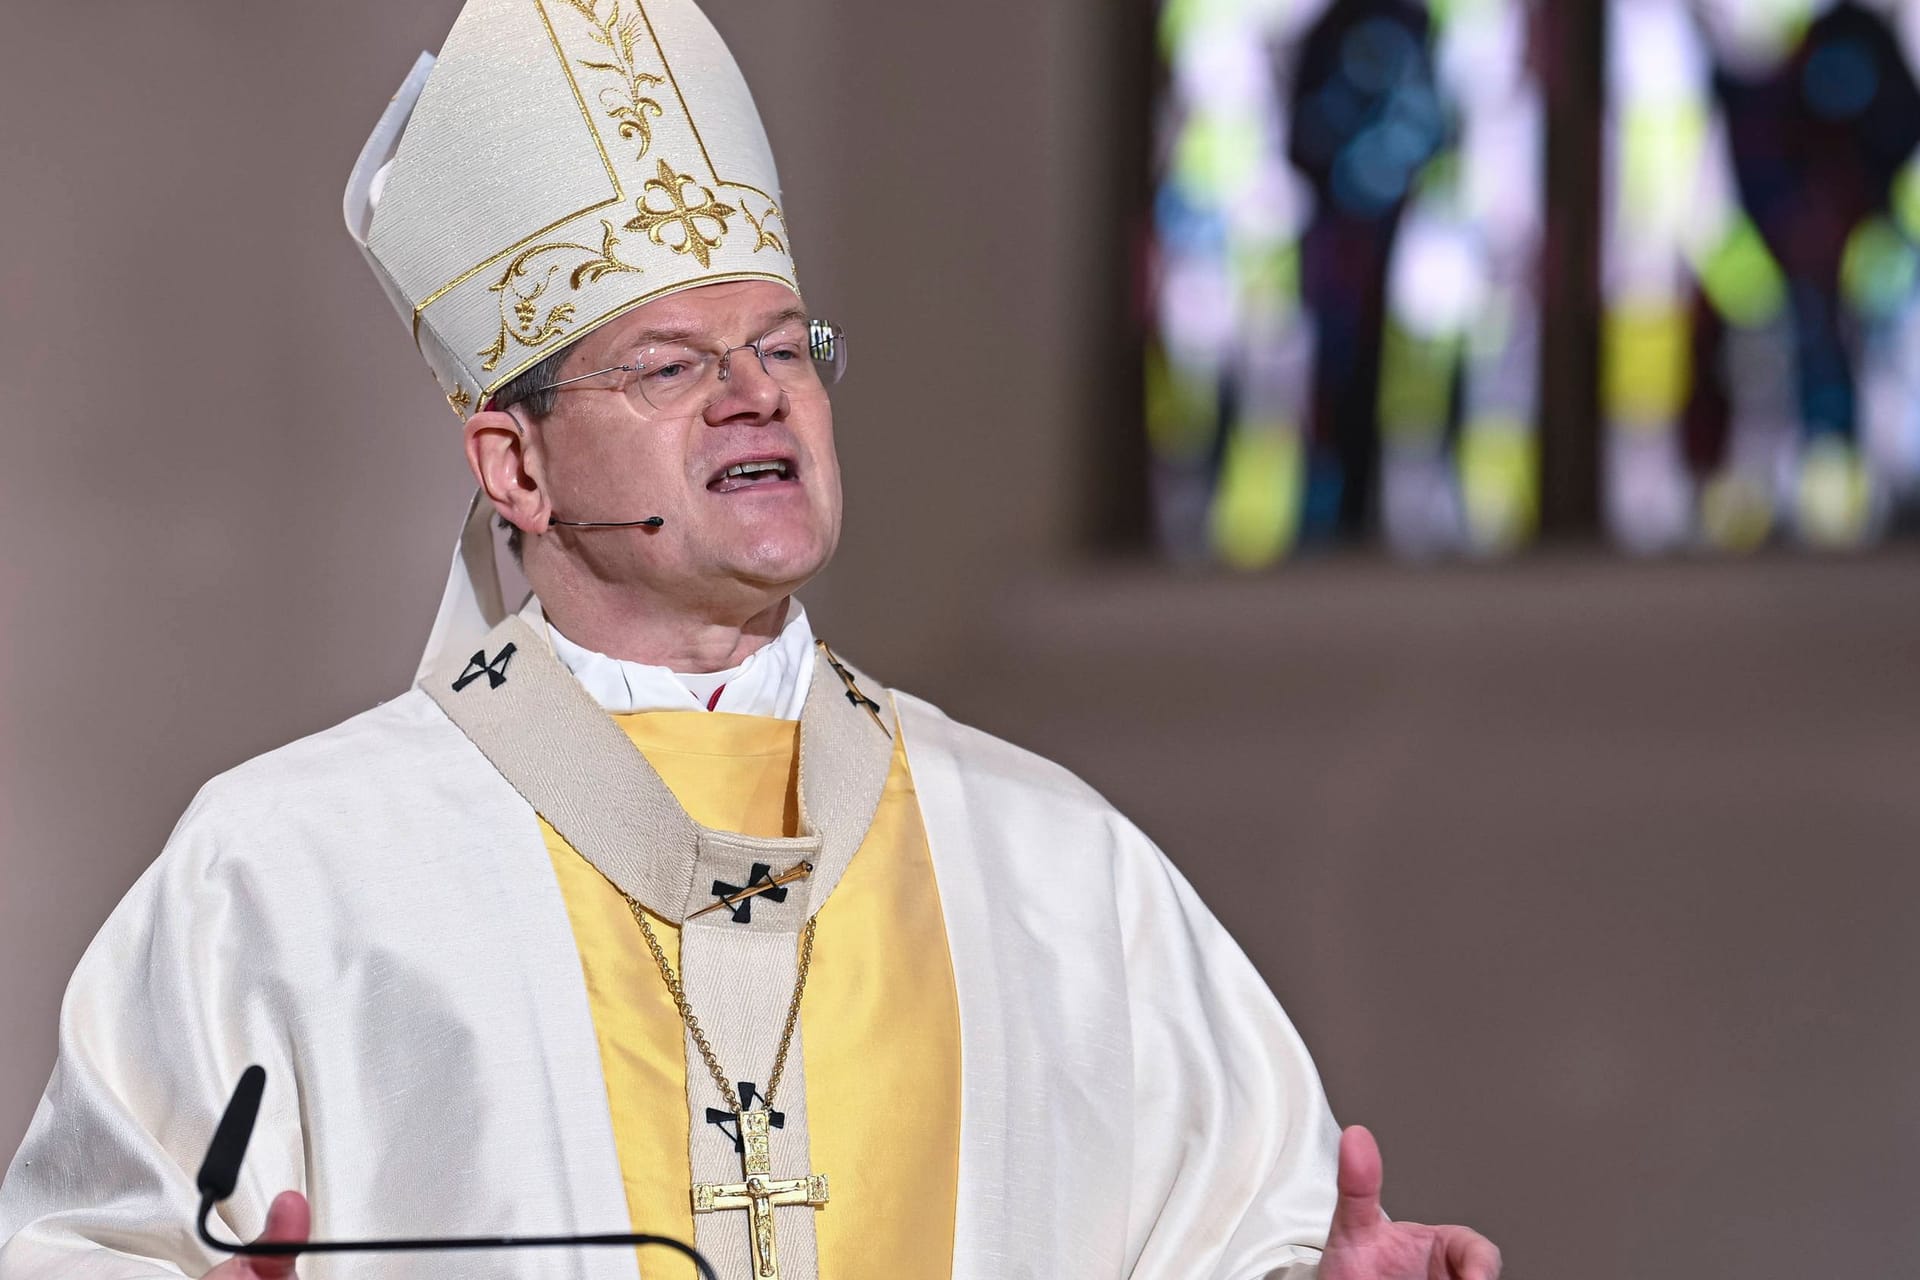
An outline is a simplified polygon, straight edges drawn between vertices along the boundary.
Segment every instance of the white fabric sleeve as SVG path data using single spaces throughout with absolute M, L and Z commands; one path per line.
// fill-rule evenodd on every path
M 1129 824 L 1120 841 L 1119 900 L 1132 1025 L 1135 1166 L 1129 1230 L 1133 1280 L 1313 1280 L 1335 1205 L 1339 1133 L 1312 1060 L 1292 1025 L 1249 960 L 1159 850 Z
M 259 1060 L 268 1072 L 267 1095 L 235 1196 L 216 1210 L 212 1228 L 230 1240 L 257 1235 L 272 1195 L 285 1188 L 304 1189 L 296 1085 L 286 1057 L 261 1046 L 287 1046 L 291 1038 L 273 998 L 275 959 L 258 921 L 248 876 L 224 867 L 203 792 L 177 828 L 164 853 L 127 894 L 89 947 L 69 984 L 60 1015 L 57 1064 L 22 1145 L 0 1186 L 0 1280 L 132 1280 L 203 1275 L 223 1260 L 197 1242 L 195 1174 L 232 1090 L 248 1061 Z

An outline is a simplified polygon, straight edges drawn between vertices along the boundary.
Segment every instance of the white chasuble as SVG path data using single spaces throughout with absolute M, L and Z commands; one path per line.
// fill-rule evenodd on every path
M 267 1068 L 266 1096 L 236 1194 L 216 1212 L 216 1231 L 252 1238 L 275 1192 L 294 1187 L 312 1199 L 315 1238 L 619 1232 L 629 1217 L 580 956 L 535 810 L 613 881 L 670 922 L 709 902 L 710 877 L 785 855 L 702 831 L 641 782 L 646 763 L 523 624 L 510 620 L 468 667 L 328 731 L 257 759 L 209 783 L 79 963 L 62 1010 L 55 1074 L 0 1190 L 0 1280 L 125 1280 L 202 1275 L 222 1260 L 193 1238 L 194 1175 L 235 1081 L 250 1062 Z M 961 1280 L 1303 1280 L 1313 1274 L 1333 1205 L 1336 1131 L 1310 1058 L 1259 976 L 1158 850 L 1103 800 L 1061 768 L 950 720 L 923 702 L 858 681 L 878 707 L 847 701 L 839 675 L 818 671 L 809 694 L 839 699 L 835 724 L 878 743 L 870 765 L 862 738 L 803 728 L 803 840 L 818 840 L 818 870 L 789 896 L 796 917 L 825 901 L 873 810 L 895 733 L 911 765 L 946 927 L 961 1030 L 961 1119 L 952 1275 Z M 753 947 L 701 949 L 701 920 L 682 930 L 688 993 L 722 1063 L 738 1077 L 771 1061 L 792 988 L 795 937 L 772 912 Z M 303 1280 L 636 1280 L 634 1250 L 600 1249 L 303 1258 Z M 549 677 L 547 698 L 578 713 L 501 725 L 461 712 L 467 732 L 436 701 L 482 703 Z M 811 1173 L 801 1084 L 796 1077 L 779 1093 L 788 1126 L 771 1134 L 774 1176 Z M 699 1216 L 699 1244 L 732 1272 L 747 1261 L 739 1210 Z M 812 1250 L 811 1218 L 828 1207 L 774 1207 L 783 1275 Z M 523 796 L 506 774 L 560 777 L 564 795 Z M 694 1051 L 687 1088 L 715 1089 Z M 739 1160 L 694 1173 L 739 1183 Z M 615 833 L 651 832 L 644 855 Z

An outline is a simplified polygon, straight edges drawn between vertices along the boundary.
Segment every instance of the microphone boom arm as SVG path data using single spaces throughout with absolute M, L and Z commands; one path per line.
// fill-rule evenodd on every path
M 220 1121 L 196 1181 L 202 1196 L 196 1224 L 199 1240 L 216 1251 L 239 1256 L 289 1257 L 312 1253 L 356 1253 L 592 1246 L 658 1247 L 673 1249 L 692 1261 L 704 1280 L 719 1280 L 711 1265 L 695 1248 L 674 1238 L 648 1234 L 622 1233 L 578 1235 L 463 1237 L 433 1239 L 228 1243 L 213 1236 L 208 1225 L 214 1205 L 232 1196 L 264 1091 L 265 1071 L 259 1065 L 247 1067 Z
M 665 526 L 664 517 L 653 516 L 642 520 L 627 522 L 578 522 L 549 518 L 549 524 L 566 527 L 589 529 L 609 529 L 643 527 L 656 529 Z
M 592 1246 L 663 1247 L 676 1251 L 693 1262 L 704 1280 L 718 1280 L 715 1272 L 700 1252 L 675 1238 L 646 1234 L 609 1234 L 566 1236 L 537 1236 L 457 1237 L 433 1239 L 387 1239 L 383 1240 L 231 1243 L 220 1240 L 210 1233 L 209 1220 L 215 1201 L 203 1197 L 198 1215 L 197 1232 L 201 1241 L 219 1252 L 242 1256 L 284 1257 L 315 1253 L 356 1253 Z

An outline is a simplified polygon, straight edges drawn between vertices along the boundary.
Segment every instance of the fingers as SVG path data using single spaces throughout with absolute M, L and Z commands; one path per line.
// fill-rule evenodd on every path
M 1338 1196 L 1330 1229 L 1330 1237 L 1351 1237 L 1364 1235 L 1378 1228 L 1383 1220 L 1380 1198 L 1383 1174 L 1381 1157 L 1375 1139 L 1365 1127 L 1356 1125 L 1344 1130 L 1340 1143 L 1337 1182 Z
M 266 1225 L 258 1241 L 275 1243 L 304 1242 L 310 1237 L 311 1211 L 306 1198 L 297 1191 L 285 1191 L 276 1197 L 269 1210 Z M 260 1280 L 290 1280 L 295 1274 L 296 1258 L 289 1257 L 256 1257 L 251 1260 L 253 1274 Z
M 1382 1243 L 1381 1232 L 1417 1232 L 1418 1253 L 1425 1256 L 1428 1280 L 1499 1280 L 1503 1266 L 1500 1251 L 1489 1239 L 1464 1226 L 1427 1227 L 1416 1224 L 1389 1224 L 1382 1211 L 1380 1198 L 1384 1168 L 1377 1143 L 1366 1128 L 1355 1125 L 1344 1130 L 1340 1141 L 1337 1180 L 1338 1195 L 1329 1234 L 1327 1256 L 1332 1257 L 1338 1245 L 1350 1248 L 1363 1244 L 1377 1250 Z
M 1458 1226 L 1435 1228 L 1444 1242 L 1449 1275 L 1456 1280 L 1498 1280 L 1503 1265 L 1500 1251 L 1489 1239 L 1470 1229 Z

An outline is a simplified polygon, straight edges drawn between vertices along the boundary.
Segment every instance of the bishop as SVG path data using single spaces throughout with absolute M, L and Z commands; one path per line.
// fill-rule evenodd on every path
M 476 489 L 413 688 L 345 723 L 260 757 L 208 783 L 78 965 L 60 1016 L 58 1066 L 0 1193 L 0 1280 L 285 1280 L 291 1259 L 218 1259 L 194 1238 L 195 1170 L 234 1081 L 255 1062 L 272 1081 L 223 1231 L 269 1239 L 642 1232 L 692 1239 L 725 1279 L 1053 1280 L 1494 1280 L 1498 1253 L 1469 1229 L 1388 1222 L 1379 1210 L 1380 1158 L 1365 1130 L 1337 1128 L 1306 1047 L 1252 966 L 1158 848 L 1067 770 L 955 720 L 824 647 L 796 596 L 836 549 L 843 507 L 832 403 L 854 338 L 800 290 L 796 239 L 761 115 L 730 52 L 692 0 L 467 0 L 437 56 L 421 56 L 381 116 L 346 186 L 346 226 L 451 411 Z M 683 1260 L 623 1248 L 314 1258 L 299 1263 L 304 1280 L 684 1277 Z M 993 377 L 934 334 L 926 339 L 928 377 Z M 494 560 L 500 524 L 533 594 L 510 608 Z

